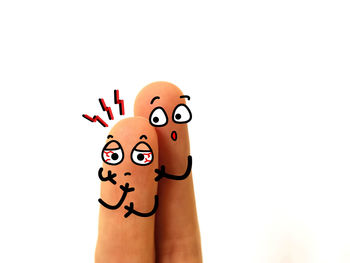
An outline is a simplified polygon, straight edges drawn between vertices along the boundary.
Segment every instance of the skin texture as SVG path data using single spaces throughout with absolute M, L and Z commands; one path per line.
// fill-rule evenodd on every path
M 115 205 L 121 199 L 123 192 L 120 186 L 129 183 L 129 187 L 134 188 L 134 191 L 128 193 L 122 205 L 117 210 L 110 210 L 100 205 L 98 236 L 97 244 L 95 254 L 95 263 L 110 263 L 115 262 L 124 263 L 144 263 L 155 262 L 154 228 L 155 222 L 155 215 L 148 217 L 140 217 L 133 214 L 126 218 L 124 216 L 127 210 L 123 207 L 133 201 L 135 210 L 143 212 L 150 212 L 154 206 L 155 196 L 157 193 L 157 183 L 154 179 L 155 175 L 154 171 L 158 166 L 158 142 L 156 132 L 146 119 L 139 117 L 134 117 L 121 120 L 112 128 L 109 134 L 114 137 L 107 139 L 106 144 L 112 140 L 117 140 L 123 148 L 124 155 L 123 160 L 119 165 L 110 165 L 103 162 L 103 170 L 102 175 L 107 178 L 108 170 L 117 175 L 112 179 L 116 181 L 115 185 L 110 181 L 101 181 L 101 198 L 106 204 Z M 148 165 L 143 166 L 135 164 L 131 159 L 131 153 L 133 149 L 140 141 L 146 142 L 151 146 L 153 153 L 153 161 Z M 139 144 L 137 149 L 146 150 L 145 144 Z M 140 135 L 146 135 L 147 139 L 144 138 L 140 139 Z M 123 175 L 127 172 L 131 173 L 131 175 Z
M 197 217 L 194 191 L 193 187 L 192 172 L 185 180 L 172 180 L 162 177 L 158 183 L 158 194 L 160 202 L 156 216 L 156 225 L 155 229 L 156 241 L 156 263 L 173 263 L 202 262 L 200 235 Z M 166 125 L 162 127 L 155 127 L 157 133 L 159 146 L 159 167 L 165 165 L 165 172 L 175 175 L 181 175 L 186 171 L 190 152 L 190 145 L 187 124 L 179 124 L 174 122 L 172 118 L 173 112 L 175 108 L 178 104 L 186 104 L 186 99 L 179 96 L 184 95 L 179 88 L 172 84 L 167 82 L 154 82 L 142 89 L 136 97 L 134 108 L 134 115 L 143 117 L 149 120 L 150 114 L 156 107 L 161 106 L 165 111 L 169 120 Z M 177 134 L 177 140 L 175 141 L 171 138 L 171 134 L 174 130 Z M 159 99 L 154 100 L 153 104 L 150 103 L 155 96 L 159 96 Z

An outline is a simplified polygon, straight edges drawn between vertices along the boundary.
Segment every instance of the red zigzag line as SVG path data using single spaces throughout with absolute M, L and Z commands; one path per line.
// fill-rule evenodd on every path
M 106 106 L 106 105 L 103 98 L 100 98 L 99 101 L 103 110 L 103 111 L 107 111 L 108 118 L 111 120 L 114 120 L 114 118 L 111 108 Z
M 124 100 L 120 100 L 119 97 L 119 90 L 114 90 L 114 102 L 115 104 L 119 104 L 119 107 L 120 115 L 124 115 L 125 114 L 124 107 Z
M 88 120 L 92 122 L 96 122 L 97 121 L 104 127 L 108 127 L 108 124 L 101 119 L 98 115 L 95 115 L 93 118 L 86 114 L 81 115 Z

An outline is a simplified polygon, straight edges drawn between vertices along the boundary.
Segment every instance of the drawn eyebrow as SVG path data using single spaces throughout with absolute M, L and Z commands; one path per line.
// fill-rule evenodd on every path
M 160 99 L 160 97 L 159 96 L 155 96 L 151 101 L 150 104 L 154 104 L 153 103 L 156 99 Z
M 144 138 L 147 139 L 147 136 L 146 135 L 142 135 L 141 134 L 140 139 Z
M 107 138 L 107 139 L 112 138 L 114 137 L 112 135 L 108 135 Z
M 190 96 L 186 95 L 181 95 L 180 98 L 185 98 L 189 100 L 190 100 Z

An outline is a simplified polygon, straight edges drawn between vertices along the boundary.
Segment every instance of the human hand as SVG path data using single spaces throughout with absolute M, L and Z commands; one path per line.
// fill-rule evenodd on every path
M 185 262 L 202 262 L 199 228 L 197 218 L 191 170 L 192 164 L 187 126 L 192 116 L 190 111 L 186 105 L 185 99 L 189 99 L 175 86 L 166 82 L 155 82 L 145 87 L 138 95 L 135 101 L 134 113 L 136 117 L 122 120 L 115 125 L 110 132 L 105 146 L 102 152 L 103 164 L 102 175 L 100 168 L 101 190 L 98 240 L 95 255 L 95 262 L 99 263 L 120 262 L 140 262 L 144 263 L 153 262 Z

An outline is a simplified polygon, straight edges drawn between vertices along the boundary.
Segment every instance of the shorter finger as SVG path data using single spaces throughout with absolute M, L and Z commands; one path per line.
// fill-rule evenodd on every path
M 157 136 L 154 128 L 150 126 L 147 120 L 140 117 L 123 119 L 115 125 L 110 132 L 106 143 L 101 154 L 103 161 L 101 187 L 101 196 L 99 200 L 100 206 L 98 238 L 95 256 L 96 262 L 154 262 L 155 257 L 154 244 L 154 226 L 155 220 L 154 213 L 149 213 L 154 210 L 155 202 L 155 197 L 157 193 L 157 183 L 154 179 L 155 174 L 154 171 L 158 164 L 158 147 Z M 146 216 L 140 216 L 143 212 Z M 116 185 L 112 182 L 116 180 Z

